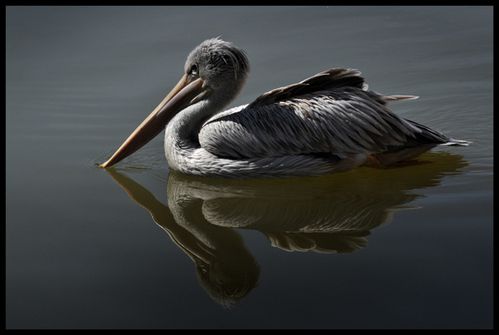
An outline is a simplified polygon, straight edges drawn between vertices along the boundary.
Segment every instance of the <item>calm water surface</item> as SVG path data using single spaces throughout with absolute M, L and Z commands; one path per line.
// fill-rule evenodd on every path
M 7 72 L 7 194 L 6 315 L 9 328 L 492 328 L 492 184 L 493 180 L 492 89 L 492 7 L 31 7 L 8 7 L 6 40 Z M 245 89 L 232 105 L 244 104 L 269 89 L 295 82 L 330 67 L 360 68 L 373 90 L 390 94 L 416 94 L 421 99 L 392 105 L 399 115 L 428 125 L 453 137 L 474 141 L 466 148 L 438 148 L 420 158 L 419 164 L 383 170 L 363 168 L 351 172 L 315 178 L 233 181 L 188 177 L 167 171 L 162 135 L 115 168 L 105 172 L 94 165 L 105 160 L 179 79 L 187 53 L 202 40 L 219 35 L 246 49 L 253 69 Z

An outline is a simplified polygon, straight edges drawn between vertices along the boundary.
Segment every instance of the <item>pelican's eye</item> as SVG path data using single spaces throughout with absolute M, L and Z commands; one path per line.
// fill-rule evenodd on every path
M 193 77 L 199 76 L 198 75 L 198 66 L 195 64 L 193 64 L 190 69 L 188 74 Z

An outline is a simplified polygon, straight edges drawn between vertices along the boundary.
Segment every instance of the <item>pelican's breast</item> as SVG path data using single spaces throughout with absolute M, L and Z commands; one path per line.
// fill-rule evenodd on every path
M 255 156 L 255 152 L 249 152 L 243 148 L 247 146 L 248 141 L 253 142 L 252 146 L 256 148 L 260 147 L 260 143 L 251 130 L 246 127 L 243 123 L 239 122 L 237 117 L 232 117 L 244 109 L 248 105 L 242 105 L 222 112 L 215 115 L 206 121 L 201 128 L 198 135 L 200 146 L 209 152 L 219 157 L 241 158 Z

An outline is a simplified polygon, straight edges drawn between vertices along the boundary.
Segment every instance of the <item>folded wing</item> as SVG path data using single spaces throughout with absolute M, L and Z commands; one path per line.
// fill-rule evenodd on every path
M 332 69 L 320 73 L 301 82 L 270 91 L 260 96 L 248 105 L 235 108 L 216 115 L 204 124 L 199 134 L 199 141 L 202 148 L 220 157 L 238 159 L 305 154 L 334 154 L 339 156 L 354 153 L 375 153 L 431 141 L 444 142 L 448 139 L 436 132 L 429 135 L 416 123 L 400 118 L 389 110 L 386 105 L 387 101 L 395 100 L 367 90 L 367 86 L 357 70 L 345 69 Z

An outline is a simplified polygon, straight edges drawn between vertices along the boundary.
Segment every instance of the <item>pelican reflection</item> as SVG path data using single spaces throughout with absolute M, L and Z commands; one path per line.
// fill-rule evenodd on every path
M 263 233 L 269 240 L 272 246 L 288 251 L 330 253 L 348 253 L 365 247 L 371 230 L 390 221 L 396 211 L 412 208 L 410 203 L 421 195 L 421 189 L 438 185 L 444 176 L 457 173 L 467 164 L 460 156 L 442 152 L 432 152 L 423 155 L 420 162 L 388 169 L 378 169 L 362 168 L 348 172 L 317 177 L 303 177 L 287 179 L 213 179 L 189 176 L 173 172 L 169 174 L 167 186 L 168 205 L 161 204 L 146 188 L 114 169 L 107 170 L 113 178 L 135 202 L 150 212 L 155 222 L 167 232 L 172 240 L 194 262 L 200 283 L 214 300 L 226 306 L 231 306 L 248 294 L 257 285 L 260 271 L 256 261 L 243 242 L 237 229 L 251 229 Z

